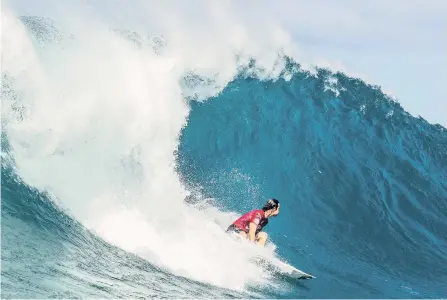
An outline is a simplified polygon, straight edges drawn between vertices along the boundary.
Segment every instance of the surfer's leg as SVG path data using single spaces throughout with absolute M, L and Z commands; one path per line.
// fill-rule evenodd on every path
M 247 238 L 247 234 L 243 231 L 241 231 L 238 233 L 241 237 L 246 238 Z
M 226 231 L 228 233 L 234 233 L 238 235 L 243 238 L 247 238 L 247 234 L 243 231 L 240 229 L 236 227 L 232 224 L 233 225 L 230 225 Z
M 256 242 L 260 245 L 264 247 L 266 243 L 268 236 L 269 235 L 265 232 L 261 232 L 263 231 L 259 232 L 256 236 Z

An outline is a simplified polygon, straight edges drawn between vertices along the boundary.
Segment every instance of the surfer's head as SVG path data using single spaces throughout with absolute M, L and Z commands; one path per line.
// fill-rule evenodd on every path
M 279 214 L 280 204 L 278 200 L 273 198 L 271 199 L 269 199 L 262 209 L 264 212 L 268 212 L 268 217 L 273 217 L 278 215 Z

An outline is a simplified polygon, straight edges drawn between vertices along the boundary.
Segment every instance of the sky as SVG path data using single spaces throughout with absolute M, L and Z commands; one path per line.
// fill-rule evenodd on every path
M 366 1 L 345 0 L 289 1 L 282 0 L 280 5 L 274 5 L 269 1 L 256 1 L 257 5 L 267 12 L 266 15 L 274 15 L 283 25 L 305 52 L 316 57 L 323 65 L 325 60 L 342 65 L 347 72 L 362 78 L 369 83 L 381 86 L 383 90 L 398 100 L 408 112 L 416 116 L 420 115 L 432 123 L 438 123 L 447 128 L 447 94 L 445 90 L 447 84 L 447 1 L 433 0 L 398 0 L 388 1 L 384 0 Z
M 231 6 L 238 16 L 259 22 L 268 21 L 278 23 L 298 46 L 304 57 L 320 66 L 337 66 L 352 76 L 359 77 L 369 83 L 381 86 L 384 91 L 401 103 L 405 110 L 415 116 L 421 116 L 431 123 L 438 123 L 447 128 L 447 94 L 444 89 L 447 83 L 447 0 L 398 0 L 388 1 L 384 0 L 366 1 L 344 0 L 316 0 L 312 1 L 292 0 L 271 1 L 267 0 L 235 1 L 210 1 L 205 2 L 208 7 L 210 2 L 218 5 Z M 51 3 L 51 1 L 15 0 L 7 3 L 17 13 L 23 15 L 37 14 L 45 16 L 47 9 L 43 3 Z M 191 21 L 198 22 L 206 11 L 197 11 L 202 2 L 198 1 L 168 1 L 165 7 L 180 7 L 192 16 Z M 97 10 L 112 12 L 119 0 L 80 1 L 95 6 Z M 126 6 L 131 6 L 134 0 L 124 2 Z

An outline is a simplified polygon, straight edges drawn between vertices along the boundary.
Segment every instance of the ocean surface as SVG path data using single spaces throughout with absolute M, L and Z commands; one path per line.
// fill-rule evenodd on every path
M 320 68 L 306 69 L 294 58 L 275 50 L 271 63 L 257 56 L 196 53 L 196 48 L 178 50 L 182 44 L 173 42 L 166 36 L 92 25 L 72 26 L 42 17 L 19 17 L 7 9 L 3 19 L 2 119 L 1 220 L 1 298 L 418 298 L 447 298 L 447 129 L 407 113 L 399 103 L 382 92 L 380 88 L 343 73 Z M 281 213 L 268 223 L 269 242 L 265 250 L 234 239 L 223 231 L 239 214 L 261 207 L 271 196 L 281 201 Z M 278 260 L 314 275 L 316 279 L 303 281 L 291 278 L 278 264 Z M 280 269 L 259 265 L 252 259 L 261 256 Z

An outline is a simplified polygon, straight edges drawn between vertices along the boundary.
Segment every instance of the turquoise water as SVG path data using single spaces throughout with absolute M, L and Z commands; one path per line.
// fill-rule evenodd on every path
M 342 74 L 320 68 L 315 75 L 300 69 L 299 64 L 288 58 L 283 73 L 294 73 L 290 80 L 262 80 L 249 74 L 256 61 L 242 69 L 219 93 L 203 102 L 189 97 L 184 98 L 189 111 L 185 125 L 179 133 L 174 165 L 181 182 L 192 194 L 190 200 L 199 205 L 181 204 L 193 210 L 200 210 L 203 203 L 222 212 L 216 218 L 229 211 L 239 214 L 261 206 L 268 197 L 275 197 L 281 201 L 281 214 L 270 222 L 266 228 L 277 255 L 294 266 L 316 276 L 316 280 L 298 281 L 276 273 L 269 277 L 269 284 L 247 282 L 242 289 L 197 279 L 202 277 L 189 270 L 181 274 L 170 267 L 129 251 L 116 240 L 110 242 L 100 233 L 76 218 L 78 206 L 69 206 L 61 195 L 66 181 L 50 181 L 50 188 L 36 187 L 22 179 L 21 171 L 36 168 L 41 177 L 64 178 L 72 166 L 86 161 L 70 155 L 79 145 L 73 142 L 66 147 L 57 163 L 65 167 L 46 172 L 38 161 L 26 160 L 16 163 L 24 155 L 18 150 L 17 131 L 11 129 L 8 116 L 2 123 L 2 249 L 1 298 L 239 298 L 243 297 L 276 298 L 437 298 L 447 297 L 447 129 L 410 115 L 398 104 L 383 94 L 379 88 Z M 32 96 L 16 89 L 18 79 L 3 72 L 2 99 L 14 100 L 14 111 L 22 112 L 17 123 L 26 121 L 26 112 L 32 110 L 26 100 Z M 86 191 L 94 190 L 89 183 L 102 184 L 90 175 L 96 172 L 94 161 L 81 167 L 88 171 L 70 176 L 75 190 Z M 126 179 L 132 178 L 131 187 L 136 187 L 146 171 L 143 160 L 134 159 L 130 173 L 123 173 Z M 35 19 L 27 24 L 36 35 L 45 33 L 46 23 Z M 89 155 L 98 159 L 108 154 L 94 144 Z M 28 131 L 22 142 L 40 138 L 39 132 Z M 203 277 L 227 272 L 222 265 Z M 175 236 L 175 232 L 163 227 L 159 236 Z M 155 203 L 159 209 L 170 206 L 163 199 Z M 195 237 L 194 231 L 185 225 L 186 236 Z M 138 239 L 149 239 L 143 226 Z M 116 135 L 106 125 L 101 134 Z M 194 252 L 186 252 L 185 260 L 194 259 Z M 81 196 L 73 200 L 80 206 L 85 205 Z M 105 172 L 101 178 L 117 176 L 114 172 Z M 191 243 L 209 247 L 201 239 Z M 210 264 L 223 258 L 213 254 Z M 210 225 L 199 223 L 195 229 Z M 186 217 L 179 224 L 191 222 Z M 190 75 L 185 75 L 186 82 L 190 82 Z M 148 214 L 149 218 L 156 219 L 155 214 Z M 182 248 L 181 242 L 172 247 Z
M 152 297 L 187 298 L 204 297 L 210 298 L 225 297 L 247 297 L 246 294 L 227 291 L 185 278 L 174 276 L 138 257 L 106 243 L 96 236 L 90 233 L 81 225 L 64 214 L 50 202 L 47 196 L 25 185 L 6 168 L 2 168 L 2 298 L 145 298 Z
M 229 84 L 221 95 L 204 103 L 193 103 L 187 127 L 183 130 L 179 152 L 179 170 L 191 187 L 199 183 L 203 192 L 219 200 L 222 205 L 241 212 L 249 209 L 254 205 L 260 207 L 269 196 L 281 199 L 281 215 L 269 223 L 270 236 L 278 244 L 280 253 L 296 266 L 317 275 L 318 279 L 308 284 L 309 290 L 293 293 L 289 296 L 378 298 L 385 297 L 441 297 L 446 291 L 446 198 L 447 134 L 445 129 L 409 115 L 396 103 L 387 98 L 377 89 L 358 80 L 320 70 L 316 77 L 304 72 L 296 74 L 290 81 L 264 82 L 255 79 L 241 77 Z M 329 78 L 336 79 L 339 95 L 324 87 Z M 244 180 L 239 174 L 247 175 L 251 181 Z

